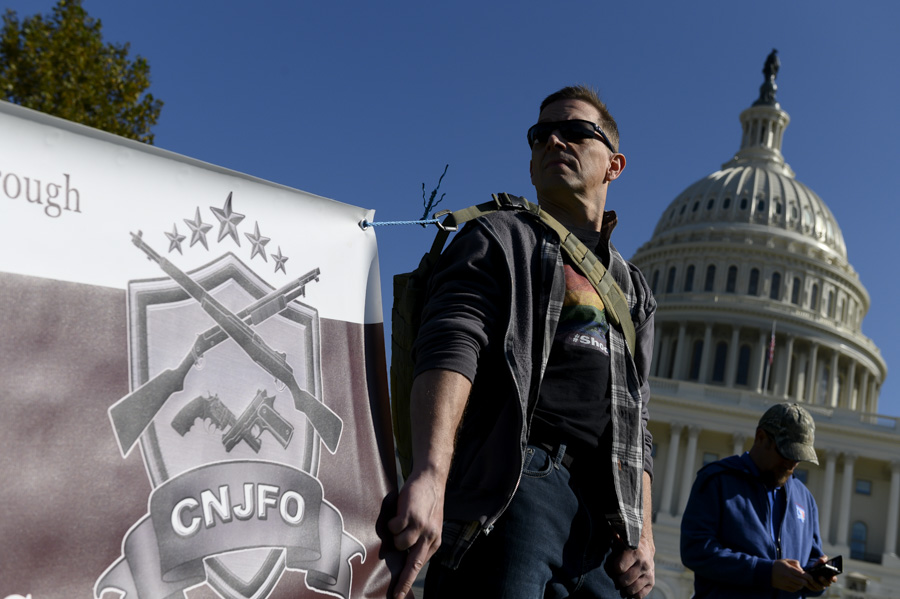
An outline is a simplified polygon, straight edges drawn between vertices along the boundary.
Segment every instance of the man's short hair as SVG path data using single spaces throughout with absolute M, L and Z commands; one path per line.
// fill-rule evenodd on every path
M 575 86 L 567 86 L 548 96 L 544 99 L 540 106 L 540 111 L 550 104 L 562 100 L 581 100 L 597 108 L 600 115 L 601 120 L 598 124 L 610 140 L 614 148 L 618 151 L 619 145 L 619 134 L 616 122 L 609 112 L 605 104 L 594 89 L 583 85 L 577 85 Z

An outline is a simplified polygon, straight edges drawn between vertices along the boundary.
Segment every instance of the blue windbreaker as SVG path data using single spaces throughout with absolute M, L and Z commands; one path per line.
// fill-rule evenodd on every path
M 817 507 L 812 495 L 802 482 L 793 477 L 786 482 L 786 509 L 779 533 L 780 551 L 771 533 L 770 508 L 766 489 L 749 454 L 733 456 L 707 465 L 698 472 L 681 524 L 681 556 L 683 564 L 695 573 L 695 599 L 718 598 L 738 599 L 761 598 L 793 599 L 822 595 L 805 589 L 794 593 L 774 589 L 771 585 L 772 564 L 778 559 L 796 559 L 804 568 L 813 565 L 822 554 Z

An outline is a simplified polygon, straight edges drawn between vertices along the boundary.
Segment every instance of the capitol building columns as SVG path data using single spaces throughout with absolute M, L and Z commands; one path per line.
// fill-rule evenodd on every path
M 700 364 L 699 377 L 699 381 L 705 383 L 709 380 L 709 373 L 711 360 L 710 357 L 713 352 L 712 336 L 713 324 L 708 322 L 705 327 L 702 350 L 702 356 Z
M 837 407 L 838 398 L 839 380 L 839 352 L 835 349 L 832 353 L 830 376 L 828 378 L 830 386 L 828 390 L 828 400 L 827 405 L 833 407 Z
M 848 371 L 848 380 L 844 394 L 844 398 L 841 407 L 853 410 L 856 406 L 856 397 L 854 392 L 855 386 L 855 376 L 857 368 L 857 363 L 851 356 Z
M 678 455 L 681 435 L 684 425 L 677 423 L 670 424 L 670 436 L 667 462 L 663 480 L 661 503 L 658 512 L 668 516 L 672 516 L 672 499 L 674 490 L 675 476 L 678 469 Z
M 702 384 L 744 389 L 780 400 L 864 412 L 875 412 L 877 407 L 878 379 L 856 355 L 831 344 L 805 339 L 794 331 L 776 334 L 776 342 L 771 369 L 767 361 L 771 331 L 766 328 L 720 322 L 684 320 L 672 324 L 659 317 L 656 324 L 651 374 L 661 378 L 690 381 Z
M 898 548 L 897 544 L 898 536 L 898 514 L 900 514 L 900 460 L 895 460 L 890 463 L 891 474 L 890 491 L 889 493 L 886 538 L 883 558 L 883 562 L 885 566 L 891 565 L 895 568 L 900 569 L 900 558 L 898 558 Z
M 685 378 L 685 365 L 689 352 L 686 340 L 686 336 L 687 328 L 686 323 L 682 322 L 679 327 L 677 340 L 675 347 L 677 351 L 675 358 L 675 365 L 671 376 L 678 379 Z
M 862 376 L 858 392 L 858 410 L 863 412 L 867 411 L 869 380 L 869 372 L 867 369 L 863 369 Z
M 819 506 L 820 520 L 820 532 L 821 538 L 824 543 L 830 543 L 831 535 L 831 527 L 835 474 L 838 452 L 832 449 L 825 450 L 826 459 L 823 492 Z
M 683 513 L 688 500 L 695 475 L 694 468 L 683 469 L 682 476 L 679 501 L 677 507 L 677 511 L 675 515 L 680 517 Z M 698 439 L 701 428 L 695 425 L 688 426 L 688 441 L 685 458 L 683 463 L 688 464 L 696 464 L 696 459 L 697 447 Z
M 776 356 L 780 356 L 778 359 L 778 385 L 776 389 L 776 394 L 786 401 L 790 399 L 789 393 L 791 380 L 789 379 L 792 367 L 792 363 L 794 336 L 788 335 L 783 351 L 779 354 L 776 348 Z
M 763 385 L 764 383 L 763 378 L 766 367 L 767 347 L 768 346 L 767 342 L 768 336 L 766 330 L 761 330 L 759 336 L 759 341 L 757 345 L 757 358 L 754 362 L 755 366 L 755 374 L 752 376 L 755 383 L 754 387 L 757 392 L 764 392 Z
M 808 403 L 814 403 L 816 387 L 818 382 L 817 359 L 819 344 L 814 342 L 810 354 L 808 361 L 808 365 L 806 377 L 806 393 L 804 400 Z
M 838 515 L 838 522 L 836 540 L 836 546 L 840 548 L 844 553 L 849 553 L 849 543 L 851 500 L 854 486 L 854 467 L 857 456 L 851 453 L 844 453 L 843 458 L 843 471 L 841 496 Z
M 736 381 L 736 375 L 739 357 L 738 355 L 739 349 L 740 327 L 734 325 L 732 328 L 731 343 L 730 341 L 726 365 L 726 371 L 725 384 L 732 387 Z

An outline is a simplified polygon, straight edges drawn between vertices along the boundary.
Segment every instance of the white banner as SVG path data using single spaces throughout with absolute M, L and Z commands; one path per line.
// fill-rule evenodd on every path
M 222 597 L 237 599 L 322 596 L 385 597 L 402 558 L 380 544 L 381 501 L 396 490 L 383 345 L 383 329 L 375 235 L 357 225 L 372 212 L 290 189 L 0 102 L 0 478 L 0 596 L 125 598 Z

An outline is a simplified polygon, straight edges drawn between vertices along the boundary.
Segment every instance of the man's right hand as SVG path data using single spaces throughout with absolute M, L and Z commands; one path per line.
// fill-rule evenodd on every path
M 419 374 L 414 381 L 411 393 L 410 420 L 416 424 L 412 431 L 413 445 L 413 470 L 400 492 L 397 505 L 397 516 L 388 521 L 388 530 L 393 535 L 396 549 L 407 552 L 406 563 L 396 583 L 394 598 L 401 599 L 406 596 L 421 569 L 440 546 L 446 483 L 453 455 L 455 437 L 471 388 L 471 383 L 466 377 L 453 371 L 434 369 Z
M 797 560 L 789 559 L 779 559 L 774 562 L 772 572 L 772 577 L 771 581 L 774 588 L 791 592 L 795 592 L 801 590 L 810 583 L 814 583 L 813 578 L 805 571 Z
M 393 535 L 396 548 L 407 553 L 406 563 L 397 581 L 394 595 L 395 599 L 401 599 L 407 595 L 421 570 L 440 546 L 443 516 L 444 490 L 444 482 L 435 476 L 413 472 L 400 492 L 397 505 L 397 515 L 388 522 L 388 529 Z

